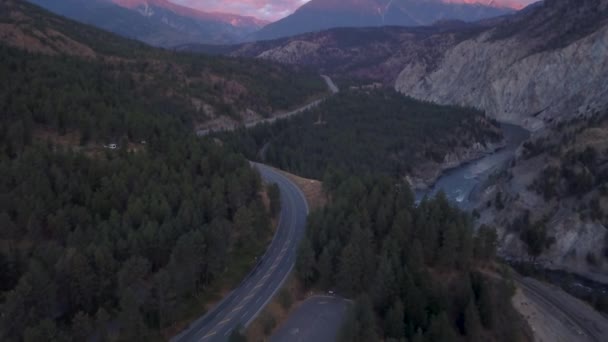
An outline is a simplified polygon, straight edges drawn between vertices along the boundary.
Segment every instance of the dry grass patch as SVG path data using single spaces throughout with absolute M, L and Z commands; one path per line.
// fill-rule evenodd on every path
M 267 341 L 270 336 L 286 321 L 290 314 L 300 306 L 307 298 L 306 293 L 304 288 L 297 278 L 292 273 L 289 277 L 283 287 L 272 300 L 265 309 L 261 312 L 247 329 L 246 332 L 247 341 L 254 342 L 260 342 Z
M 322 182 L 316 180 L 308 179 L 280 170 L 278 170 L 290 180 L 297 185 L 304 195 L 308 204 L 310 210 L 313 210 L 324 207 L 327 203 L 328 199 L 326 195 L 323 190 Z

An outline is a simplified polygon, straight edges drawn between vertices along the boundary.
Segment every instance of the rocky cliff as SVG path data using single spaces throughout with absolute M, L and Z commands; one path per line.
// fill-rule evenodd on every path
M 429 159 L 427 162 L 418 164 L 406 178 L 412 189 L 416 191 L 421 190 L 425 190 L 433 186 L 442 175 L 447 171 L 461 166 L 467 163 L 477 160 L 495 152 L 506 145 L 504 141 L 494 142 L 487 142 L 477 142 L 469 146 L 456 148 L 452 151 L 447 153 L 441 162 L 436 162 Z
M 499 175 L 480 192 L 479 204 L 480 223 L 495 226 L 499 232 L 500 252 L 505 258 L 526 261 L 533 260 L 548 268 L 563 269 L 608 283 L 608 112 L 594 114 L 592 119 L 582 118 L 559 124 L 552 124 L 521 147 L 516 159 L 508 169 Z
M 344 76 L 368 79 L 394 86 L 398 91 L 416 98 L 444 104 L 456 104 L 475 107 L 486 111 L 489 116 L 537 130 L 552 121 L 588 113 L 605 108 L 608 104 L 608 57 L 608 0 L 547 0 L 526 8 L 514 15 L 473 23 L 450 21 L 438 23 L 431 27 L 413 28 L 386 27 L 382 28 L 339 29 L 307 34 L 287 39 L 245 44 L 230 48 L 227 52 L 235 56 L 257 57 L 284 63 L 309 65 L 338 78 Z
M 518 124 L 537 130 L 553 120 L 589 113 L 605 108 L 608 104 L 608 26 L 608 0 L 580 1 L 553 0 L 532 8 L 472 38 L 464 40 L 445 50 L 439 60 L 431 64 L 424 60 L 414 60 L 405 66 L 395 82 L 396 89 L 405 94 L 421 99 L 444 104 L 456 104 L 470 106 L 485 110 L 490 116 L 499 120 Z

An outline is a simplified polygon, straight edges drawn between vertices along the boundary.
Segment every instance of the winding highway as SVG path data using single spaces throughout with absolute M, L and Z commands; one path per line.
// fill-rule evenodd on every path
M 239 326 L 247 327 L 272 298 L 281 287 L 294 266 L 297 246 L 305 231 L 306 218 L 309 210 L 304 196 L 297 186 L 277 171 L 265 165 L 252 163 L 257 168 L 265 182 L 278 184 L 281 195 L 281 210 L 279 222 L 275 236 L 263 257 L 262 256 L 254 268 L 241 284 L 205 315 L 194 322 L 184 331 L 171 340 L 175 342 L 182 342 L 197 341 L 212 342 L 227 341 L 232 331 Z
M 299 107 L 298 108 L 285 113 L 280 113 L 272 115 L 268 118 L 260 119 L 244 123 L 245 128 L 252 128 L 259 125 L 273 123 L 278 120 L 285 119 L 305 112 L 320 105 L 324 101 L 331 96 L 336 94 L 340 91 L 338 87 L 329 76 L 321 75 L 321 77 L 325 82 L 330 93 L 329 95 L 313 101 Z M 223 127 L 207 128 L 199 130 L 195 133 L 199 136 L 205 136 L 215 132 L 219 132 L 232 131 L 240 127 L 243 127 L 242 125 L 230 125 L 232 126 Z

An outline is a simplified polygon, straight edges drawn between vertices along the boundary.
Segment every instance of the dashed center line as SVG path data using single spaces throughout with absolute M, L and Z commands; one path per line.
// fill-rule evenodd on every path
M 202 338 L 205 339 L 217 334 L 217 331 L 213 331 L 209 333 Z

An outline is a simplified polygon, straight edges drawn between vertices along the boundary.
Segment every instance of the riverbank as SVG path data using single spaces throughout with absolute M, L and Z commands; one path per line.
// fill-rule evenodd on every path
M 495 149 L 493 153 L 483 155 L 479 158 L 463 163 L 459 166 L 446 170 L 428 189 L 415 191 L 417 200 L 421 200 L 425 196 L 433 196 L 442 191 L 445 193 L 448 199 L 463 209 L 472 209 L 475 204 L 470 195 L 495 172 L 506 165 L 515 155 L 517 148 L 526 140 L 530 137 L 530 132 L 522 127 L 511 124 L 501 123 L 501 127 L 504 138 L 504 143 L 502 148 Z

